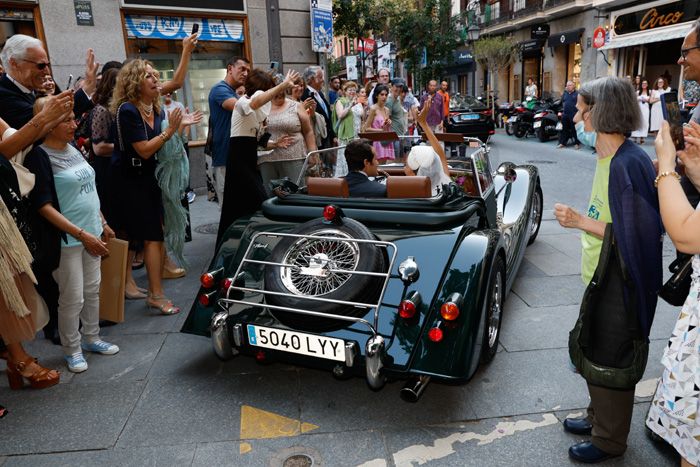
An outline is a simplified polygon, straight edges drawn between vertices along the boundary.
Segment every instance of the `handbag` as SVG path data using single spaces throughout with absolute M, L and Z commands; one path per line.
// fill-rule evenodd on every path
M 648 356 L 648 338 L 641 332 L 637 316 L 633 289 L 623 261 L 613 237 L 611 223 L 606 228 L 598 266 L 583 296 L 579 317 L 569 336 L 569 354 L 571 361 L 578 371 L 589 384 L 606 388 L 620 390 L 633 389 L 643 376 Z M 628 289 L 629 303 L 625 303 L 620 287 Z
M 693 255 L 689 255 L 680 253 L 677 259 L 672 262 L 669 266 L 669 270 L 672 274 L 669 280 L 663 285 L 658 294 L 660 298 L 672 305 L 679 306 L 683 305 L 689 293 L 691 283 L 692 267 L 692 261 Z

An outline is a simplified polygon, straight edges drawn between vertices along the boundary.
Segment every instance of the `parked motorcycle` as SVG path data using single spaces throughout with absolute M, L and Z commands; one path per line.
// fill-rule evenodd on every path
M 528 96 L 525 101 L 515 108 L 516 114 L 508 120 L 513 126 L 513 134 L 518 138 L 525 138 L 529 135 L 534 135 L 533 121 L 536 107 L 536 102 L 532 96 Z
M 513 135 L 512 124 L 508 124 L 508 119 L 514 115 L 515 115 L 515 107 L 516 107 L 514 102 L 507 102 L 498 106 L 498 121 L 501 127 L 505 128 L 507 135 Z
M 562 109 L 561 100 L 554 101 L 550 98 L 541 103 L 533 118 L 533 129 L 540 142 L 547 142 L 553 136 L 557 136 L 559 131 L 561 130 L 561 113 Z

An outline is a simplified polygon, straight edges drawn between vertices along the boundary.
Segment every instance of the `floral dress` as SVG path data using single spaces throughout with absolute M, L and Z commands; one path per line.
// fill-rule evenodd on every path
M 700 463 L 700 421 L 697 417 L 700 391 L 700 334 L 698 330 L 700 323 L 700 255 L 695 255 L 692 260 L 692 280 L 689 294 L 681 310 L 662 360 L 664 371 L 649 411 L 646 423 L 649 428 L 674 447 L 679 454 L 693 465 Z
M 381 142 L 376 141 L 372 143 L 376 153 L 376 159 L 380 161 L 385 160 L 393 160 L 395 159 L 393 142 L 390 141 L 386 142 L 383 141 Z M 377 111 L 371 125 L 372 128 L 384 130 L 384 125 L 386 118 L 378 111 Z

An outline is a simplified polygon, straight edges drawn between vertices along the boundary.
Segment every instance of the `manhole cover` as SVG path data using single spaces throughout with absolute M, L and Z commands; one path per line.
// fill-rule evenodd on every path
M 283 467 L 309 467 L 314 464 L 313 459 L 309 456 L 305 454 L 296 454 L 291 456 L 284 460 Z
M 527 160 L 526 163 L 537 164 L 557 164 L 557 162 L 556 161 L 542 160 Z
M 197 233 L 204 234 L 217 234 L 219 225 L 218 223 L 212 223 L 210 224 L 206 224 L 198 226 L 194 229 Z

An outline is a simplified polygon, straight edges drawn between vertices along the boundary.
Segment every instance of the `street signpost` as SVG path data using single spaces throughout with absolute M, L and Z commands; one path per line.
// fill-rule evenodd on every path
M 312 50 L 315 52 L 331 53 L 333 49 L 333 31 L 332 4 L 332 0 L 310 0 L 311 28 Z

